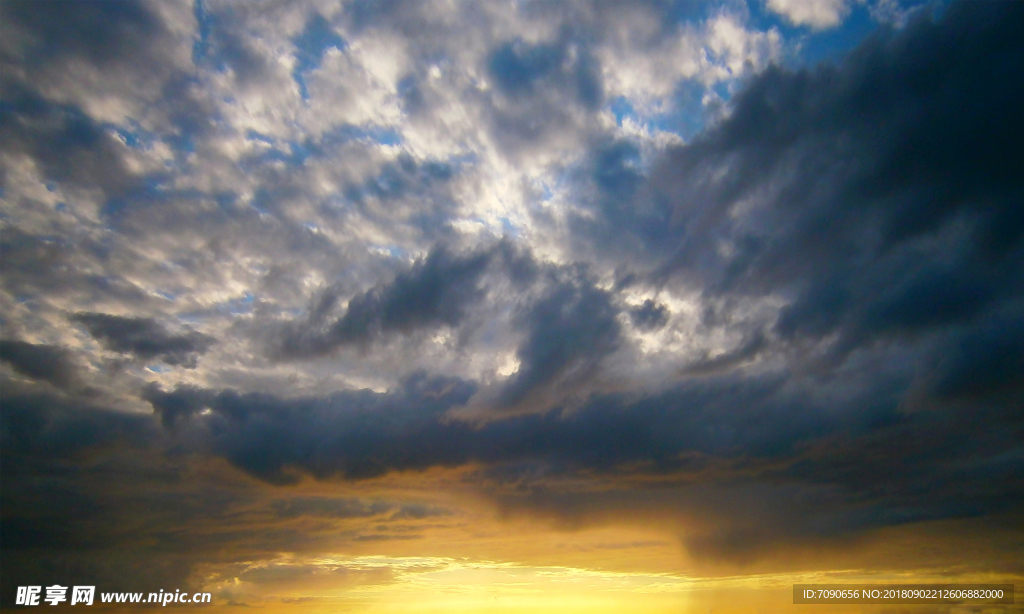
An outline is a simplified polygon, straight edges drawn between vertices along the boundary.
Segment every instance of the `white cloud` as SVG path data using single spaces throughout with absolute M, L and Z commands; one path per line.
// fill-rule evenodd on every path
M 795 25 L 806 25 L 816 29 L 824 29 L 838 26 L 850 12 L 850 0 L 767 0 L 767 7 L 772 11 L 785 17 Z

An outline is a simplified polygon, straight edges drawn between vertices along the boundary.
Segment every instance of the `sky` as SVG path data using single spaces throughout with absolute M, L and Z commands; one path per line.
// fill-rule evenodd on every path
M 792 606 L 792 583 L 1013 582 L 1024 591 L 1024 256 L 1024 3 L 879 0 L 563 1 L 2 1 L 0 15 L 0 605 L 11 608 L 18 585 L 95 585 L 98 591 L 209 591 L 204 611 L 389 612 L 791 612 Z M 1022 612 L 1018 605 L 921 609 L 925 612 Z M 892 613 L 881 605 L 841 610 Z

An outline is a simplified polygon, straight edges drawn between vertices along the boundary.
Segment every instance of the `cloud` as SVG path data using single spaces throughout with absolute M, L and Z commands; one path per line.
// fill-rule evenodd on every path
M 283 517 L 294 517 L 306 515 L 319 517 L 342 518 L 358 518 L 382 515 L 394 508 L 394 504 L 379 501 L 365 502 L 358 499 L 335 499 L 323 497 L 292 497 L 294 498 L 277 500 L 272 505 L 277 514 Z
M 46 381 L 60 388 L 70 387 L 78 381 L 77 369 L 69 352 L 63 348 L 41 344 L 32 344 L 15 340 L 0 340 L 0 358 L 8 363 L 17 372 L 33 379 Z
M 114 64 L 129 64 L 127 57 L 135 50 L 145 57 L 154 51 L 149 46 L 154 40 L 159 41 L 166 33 L 166 24 L 146 4 L 127 2 L 112 2 L 101 6 L 82 5 L 68 1 L 57 1 L 37 8 L 26 2 L 13 2 L 5 8 L 5 17 L 20 29 L 32 35 L 22 34 L 19 41 L 41 60 L 56 57 L 80 56 L 97 65 Z
M 1024 230 L 1020 116 L 1023 10 L 1015 3 L 954 3 L 938 13 L 875 2 L 866 11 L 888 22 L 832 64 L 806 65 L 806 55 L 859 37 L 865 10 L 840 31 L 852 2 L 788 3 L 445 2 L 261 3 L 3 3 L 0 208 L 3 503 L 4 595 L 59 568 L 105 589 L 213 585 L 224 598 L 254 604 L 280 597 L 257 588 L 391 582 L 383 562 L 367 574 L 323 561 L 351 553 L 455 556 L 539 557 L 532 530 L 633 530 L 645 535 L 606 543 L 677 538 L 694 573 L 792 569 L 805 553 L 916 531 L 1019 516 L 1024 352 Z M 763 7 L 808 30 L 765 26 Z M 894 569 L 892 561 L 857 559 L 865 570 Z M 513 538 L 499 521 L 524 516 Z
M 850 12 L 849 0 L 767 0 L 767 8 L 772 11 L 787 18 L 793 25 L 807 25 L 816 29 L 823 29 L 838 26 Z
M 212 337 L 193 331 L 175 335 L 168 332 L 157 322 L 147 318 L 127 317 L 96 313 L 77 313 L 70 319 L 85 326 L 91 335 L 103 344 L 106 349 L 126 354 L 131 354 L 143 360 L 159 359 L 169 365 L 180 366 L 194 369 L 199 355 L 203 354 L 216 341 Z
M 634 325 L 643 330 L 656 330 L 662 327 L 667 323 L 668 317 L 668 310 L 666 306 L 655 302 L 653 299 L 646 299 L 641 306 L 630 310 L 630 317 Z
M 76 148 L 102 146 L 104 139 L 90 138 L 90 124 L 125 124 L 143 122 L 151 128 L 169 131 L 174 120 L 187 116 L 196 106 L 188 97 L 186 80 L 191 51 L 190 34 L 187 30 L 188 6 L 180 5 L 123 1 L 119 0 L 92 5 L 57 0 L 38 8 L 30 2 L 15 1 L 5 5 L 3 10 L 7 33 L 0 64 L 5 80 L 5 90 L 33 92 L 47 98 L 46 103 L 18 109 L 13 128 L 55 128 L 61 115 L 67 116 L 64 132 L 53 135 L 72 147 L 73 156 L 64 163 L 55 158 L 50 165 L 53 170 L 62 170 L 62 179 L 77 177 L 88 183 L 82 173 L 91 167 L 101 181 L 120 169 L 109 157 L 109 145 L 104 146 L 106 158 L 90 159 Z M 46 131 L 33 140 L 33 147 L 47 147 Z M 21 101 L 32 100 L 32 94 L 20 93 Z M 50 108 L 45 116 L 38 112 Z
M 417 329 L 459 325 L 467 313 L 482 297 L 481 281 L 494 259 L 502 255 L 502 244 L 496 248 L 479 250 L 466 254 L 455 254 L 441 244 L 406 271 L 400 272 L 393 281 L 352 297 L 341 317 L 332 321 L 324 322 L 339 297 L 330 291 L 321 297 L 304 322 L 294 324 L 285 331 L 281 345 L 284 356 L 299 356 L 325 354 L 342 345 L 366 344 L 387 333 L 410 333 Z
M 194 386 L 180 386 L 170 393 L 165 393 L 155 382 L 151 382 L 142 390 L 142 398 L 151 403 L 155 411 L 160 415 L 162 425 L 172 426 L 181 419 L 187 418 L 207 407 L 212 396 L 209 392 Z
M 9 118 L 3 125 L 3 137 L 7 151 L 29 156 L 36 161 L 47 178 L 53 181 L 95 186 L 112 195 L 119 195 L 134 187 L 139 182 L 128 169 L 116 138 L 75 105 L 58 103 L 42 98 L 16 81 L 6 88 L 5 96 L 11 107 L 4 112 Z M 14 3 L 21 6 L 28 3 Z
M 590 378 L 602 359 L 618 348 L 620 327 L 617 317 L 620 310 L 614 305 L 611 294 L 595 287 L 585 275 L 578 275 L 558 282 L 539 299 L 520 313 L 518 319 L 527 332 L 525 340 L 521 343 L 516 352 L 520 365 L 518 370 L 503 386 L 496 401 L 499 408 L 511 407 L 521 403 L 540 389 L 550 390 L 556 385 L 585 381 Z
M 928 372 L 926 385 L 932 393 L 941 398 L 984 398 L 994 395 L 1007 394 L 1014 398 L 1021 393 L 1021 384 L 1015 375 L 1024 364 L 1024 318 L 1017 314 L 988 319 L 976 327 L 951 336 L 936 354 L 934 365 Z
M 481 477 L 494 488 L 493 497 L 511 507 L 553 514 L 567 519 L 625 512 L 630 506 L 649 507 L 652 514 L 714 520 L 707 531 L 692 536 L 694 555 L 742 560 L 792 540 L 829 539 L 910 521 L 991 514 L 1021 502 L 1001 488 L 1019 469 L 998 459 L 1017 453 L 1018 445 L 1006 436 L 1020 420 L 1002 409 L 972 404 L 956 411 L 955 419 L 930 413 L 903 414 L 899 410 L 904 383 L 873 370 L 862 376 L 853 394 L 823 390 L 812 378 L 720 376 L 679 385 L 660 394 L 634 398 L 622 394 L 596 397 L 570 414 L 551 413 L 504 418 L 478 427 L 446 416 L 446 411 L 468 400 L 473 391 L 465 383 L 418 378 L 389 393 L 338 393 L 329 397 L 288 400 L 265 395 L 240 395 L 231 391 L 207 392 L 211 415 L 194 417 L 208 434 L 211 450 L 272 484 L 297 480 L 297 471 L 325 478 L 365 479 L 386 473 L 475 463 L 485 468 Z M 318 499 L 280 503 L 279 513 L 355 517 L 385 513 L 388 505 Z M 576 489 L 557 495 L 559 480 L 589 472 L 608 478 L 604 487 Z M 956 434 L 985 444 L 952 449 L 943 442 Z M 180 392 L 153 392 L 153 407 L 165 412 L 167 400 Z M 629 481 L 644 476 L 663 484 L 651 492 Z M 800 506 L 792 506 L 793 492 L 802 492 Z M 762 502 L 748 514 L 743 508 L 757 499 Z M 725 513 L 721 506 L 738 506 L 737 511 Z M 964 493 L 963 483 L 971 483 L 969 498 Z M 1010 430 L 992 429 L 994 421 Z
M 513 98 L 523 95 L 534 95 L 540 86 L 547 90 L 567 84 L 573 91 L 576 99 L 582 106 L 593 109 L 599 106 L 603 97 L 601 78 L 597 65 L 585 48 L 570 47 L 566 39 L 554 45 L 530 45 L 519 39 L 506 43 L 491 52 L 488 62 L 489 71 L 502 93 Z
M 794 72 L 771 68 L 736 96 L 730 117 L 688 146 L 670 151 L 651 174 L 649 193 L 636 199 L 671 216 L 671 232 L 650 230 L 607 213 L 602 222 L 632 231 L 650 252 L 663 254 L 663 263 L 654 275 L 693 281 L 707 293 L 725 297 L 786 297 L 773 331 L 786 340 L 839 338 L 834 348 L 841 355 L 876 339 L 900 339 L 972 324 L 1012 306 L 1019 277 L 1020 240 L 1024 231 L 1016 205 L 1021 189 L 1012 171 L 1013 142 L 1023 131 L 1012 109 L 1017 93 L 1013 85 L 1000 85 L 988 96 L 967 96 L 1003 82 L 995 67 L 1021 60 L 1019 52 L 1009 51 L 1011 28 L 1018 15 L 991 9 L 971 10 L 957 6 L 938 24 L 921 18 L 902 35 L 880 34 L 869 40 L 841 66 Z M 943 51 L 951 39 L 968 41 L 955 58 Z
M 524 332 L 515 352 L 519 369 L 495 389 L 484 393 L 480 403 L 503 409 L 515 408 L 531 400 L 545 407 L 570 390 L 593 379 L 603 358 L 620 348 L 620 306 L 614 294 L 595 287 L 595 281 L 585 270 L 572 267 L 541 266 L 529 252 L 519 250 L 508 240 L 460 254 L 440 244 L 406 270 L 400 271 L 392 281 L 350 298 L 342 316 L 332 320 L 329 316 L 339 298 L 336 291 L 328 289 L 312 304 L 305 318 L 287 323 L 281 334 L 279 344 L 270 351 L 278 358 L 299 358 L 323 355 L 343 346 L 357 346 L 366 352 L 389 335 L 411 336 L 417 332 L 449 328 L 468 338 L 474 326 L 480 326 L 479 314 L 493 308 L 511 311 L 510 325 Z M 518 305 L 509 310 L 504 293 L 512 290 L 519 293 Z M 661 311 L 650 316 L 657 324 Z
M 114 411 L 89 399 L 59 395 L 52 392 L 23 387 L 5 380 L 4 409 L 2 423 L 2 435 L 5 452 L 11 455 L 5 465 L 14 473 L 20 465 L 30 469 L 35 462 L 43 458 L 47 462 L 57 459 L 70 459 L 85 449 L 134 439 L 141 442 L 152 441 L 157 434 L 150 416 Z
M 408 378 L 399 389 L 385 393 L 366 391 L 338 392 L 324 399 L 307 398 L 288 401 L 269 395 L 189 389 L 166 392 L 154 386 L 147 389 L 147 398 L 164 418 L 194 414 L 202 407 L 212 410 L 212 420 L 208 424 L 213 450 L 252 474 L 274 483 L 296 482 L 294 469 L 298 468 L 322 478 L 338 475 L 356 479 L 379 476 L 395 468 L 412 469 L 443 465 L 452 466 L 465 462 L 465 450 L 448 444 L 451 436 L 439 419 L 447 409 L 466 402 L 475 390 L 473 383 L 419 374 Z M 452 430 L 457 438 L 460 429 L 456 427 Z

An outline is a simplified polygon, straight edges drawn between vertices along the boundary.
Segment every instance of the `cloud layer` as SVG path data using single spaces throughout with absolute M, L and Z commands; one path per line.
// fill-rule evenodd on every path
M 783 568 L 800 551 L 833 548 L 922 523 L 1018 518 L 1022 508 L 1024 372 L 1024 121 L 1021 117 L 1024 10 L 1017 3 L 958 3 L 937 7 L 832 2 L 699 5 L 672 2 L 237 4 L 11 2 L 2 5 L 1 262 L 4 600 L 39 570 L 55 569 L 131 590 L 141 582 L 221 587 L 223 600 L 240 598 L 225 578 L 266 587 L 333 579 L 367 585 L 393 582 L 401 571 L 276 563 L 240 568 L 283 552 L 314 556 L 323 534 L 349 555 L 431 541 L 480 509 L 576 528 L 609 524 L 666 527 L 697 573 L 755 565 Z M 844 36 L 873 18 L 882 23 L 837 61 L 806 64 L 803 49 Z M 963 567 L 1024 574 L 1018 566 L 977 559 Z M 190 529 L 208 536 L 202 545 L 176 541 Z

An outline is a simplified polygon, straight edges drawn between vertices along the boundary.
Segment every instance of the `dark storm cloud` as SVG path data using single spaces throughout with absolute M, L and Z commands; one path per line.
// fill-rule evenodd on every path
M 329 318 L 339 298 L 334 290 L 325 292 L 311 305 L 307 317 L 286 327 L 279 347 L 284 357 L 295 358 L 323 355 L 343 346 L 356 345 L 365 349 L 387 334 L 409 335 L 417 331 L 445 326 L 456 329 L 467 319 L 493 308 L 482 300 L 494 288 L 507 283 L 520 292 L 513 316 L 514 324 L 526 332 L 516 352 L 521 367 L 491 399 L 498 408 L 514 408 L 539 393 L 570 389 L 591 379 L 605 356 L 618 349 L 621 339 L 620 306 L 614 293 L 598 288 L 584 267 L 540 266 L 529 252 L 517 250 L 511 242 L 503 241 L 489 247 L 458 254 L 441 244 L 390 282 L 352 297 L 340 318 Z M 648 319 L 651 326 L 658 326 L 665 313 L 652 307 Z M 500 289 L 491 300 L 505 301 Z
M 1024 70 L 1024 49 L 1017 33 L 1024 25 L 1024 12 L 1018 4 L 954 4 L 937 23 L 923 18 L 901 32 L 879 32 L 841 63 L 793 72 L 771 67 L 734 96 L 730 115 L 688 145 L 668 151 L 645 178 L 614 145 L 600 144 L 577 176 L 579 193 L 598 217 L 572 221 L 578 237 L 605 243 L 616 233 L 625 233 L 621 257 L 651 271 L 654 282 L 701 288 L 712 325 L 722 325 L 745 337 L 734 349 L 683 370 L 697 381 L 744 381 L 741 365 L 761 357 L 806 369 L 809 357 L 825 358 L 810 369 L 821 381 L 791 379 L 780 390 L 803 391 L 781 402 L 777 391 L 737 401 L 748 423 L 723 423 L 722 416 L 706 416 L 713 441 L 734 441 L 739 458 L 702 443 L 679 444 L 680 458 L 717 468 L 711 484 L 727 485 L 730 471 L 754 471 L 760 484 L 798 485 L 805 505 L 783 505 L 792 496 L 748 486 L 723 497 L 718 507 L 765 501 L 761 520 L 735 515 L 711 532 L 686 538 L 693 554 L 743 561 L 782 542 L 810 542 L 913 521 L 982 515 L 1017 505 L 1024 468 L 1019 438 L 1024 391 L 1018 382 L 1023 359 L 1024 184 L 1019 177 L 1024 122 L 1016 109 L 1024 92 L 1021 81 L 1007 76 Z M 736 315 L 768 294 L 788 299 L 774 324 L 763 330 Z M 616 502 L 568 495 L 524 504 L 570 516 Z M 760 419 L 766 407 L 787 407 L 797 422 Z
M 167 393 L 163 392 L 157 384 L 151 383 L 144 388 L 141 395 L 143 399 L 151 403 L 159 415 L 164 426 L 174 426 L 180 419 L 185 419 L 207 407 L 213 395 L 209 392 L 194 386 L 179 386 L 173 392 Z
M 151 415 L 112 410 L 99 399 L 46 392 L 18 381 L 0 381 L 3 410 L 0 414 L 0 464 L 3 468 L 3 514 L 0 524 L 3 559 L 0 601 L 4 608 L 13 607 L 15 588 L 49 576 L 49 582 L 71 585 L 77 582 L 117 590 L 158 590 L 161 586 L 192 587 L 190 576 L 199 552 L 207 548 L 243 547 L 237 523 L 202 540 L 186 539 L 203 523 L 252 504 L 253 494 L 238 489 L 236 485 L 188 476 L 186 468 L 158 451 L 165 435 Z M 296 544 L 295 535 L 263 528 L 259 535 L 278 542 L 276 548 Z M 206 561 L 218 556 L 206 554 Z
M 4 150 L 28 155 L 37 161 L 48 180 L 100 187 L 109 193 L 120 193 L 132 187 L 137 181 L 124 165 L 120 144 L 109 130 L 105 129 L 76 106 L 48 101 L 16 81 L 4 86 L 2 111 L 3 120 L 0 124 L 0 139 Z
M 77 313 L 71 319 L 85 326 L 89 333 L 107 349 L 126 354 L 131 354 L 143 360 L 158 359 L 169 365 L 181 366 L 187 368 L 195 368 L 199 356 L 207 351 L 216 339 L 192 330 L 181 334 L 172 334 L 156 321 L 149 318 L 126 317 L 97 313 Z
M 22 29 L 30 34 L 25 54 L 30 63 L 39 64 L 50 60 L 55 57 L 80 56 L 97 65 L 127 64 L 152 52 L 152 41 L 165 32 L 164 24 L 144 2 L 114 1 L 98 3 L 83 3 L 72 0 L 55 0 L 39 3 L 28 0 L 12 0 L 4 3 L 2 13 L 6 28 Z
M 219 392 L 189 389 L 183 397 L 180 391 L 164 392 L 155 386 L 148 389 L 147 396 L 157 413 L 176 412 L 180 415 L 194 412 L 200 405 L 211 410 L 208 424 L 213 450 L 248 472 L 274 483 L 287 483 L 295 480 L 294 469 L 300 469 L 319 477 L 341 475 L 351 478 L 373 477 L 397 468 L 424 469 L 438 464 L 452 466 L 465 462 L 466 450 L 448 444 L 451 437 L 440 419 L 447 409 L 466 402 L 475 390 L 474 384 L 455 379 L 415 375 L 406 380 L 399 389 L 381 394 L 365 391 L 339 392 L 322 399 L 308 398 L 289 401 L 265 394 L 240 394 L 231 390 Z
M 473 460 L 491 464 L 536 459 L 571 468 L 599 468 L 609 471 L 620 465 L 641 460 L 672 465 L 675 453 L 692 448 L 712 453 L 738 453 L 744 446 L 769 449 L 813 431 L 814 418 L 808 410 L 774 405 L 760 409 L 766 414 L 762 422 L 747 415 L 751 404 L 766 402 L 782 381 L 733 382 L 695 385 L 637 401 L 607 396 L 566 417 L 557 411 L 496 421 L 479 428 L 446 417 L 447 410 L 467 402 L 475 389 L 469 382 L 418 375 L 388 393 L 340 392 L 323 398 L 285 399 L 269 395 L 190 389 L 165 392 L 153 385 L 146 396 L 158 413 L 180 410 L 185 398 L 192 400 L 194 409 L 207 408 L 212 412 L 203 418 L 190 412 L 210 433 L 213 450 L 252 474 L 273 482 L 290 480 L 289 471 L 300 470 L 321 477 L 339 474 L 351 479 L 372 477 L 389 471 L 460 465 Z
M 641 306 L 630 310 L 630 317 L 635 326 L 643 330 L 656 330 L 664 326 L 668 319 L 668 310 L 666 306 L 658 303 L 652 299 L 647 299 Z
M 1020 376 L 1024 369 L 1024 315 L 1019 312 L 988 318 L 976 327 L 959 331 L 946 340 L 936 353 L 933 364 L 928 372 L 927 389 L 937 397 L 950 400 L 980 398 L 1003 395 L 1012 400 L 1019 400 L 1024 394 L 1024 382 Z
M 60 388 L 65 388 L 71 386 L 78 380 L 77 369 L 69 352 L 64 348 L 42 344 L 32 344 L 15 340 L 0 340 L 0 359 L 10 364 L 13 369 L 21 374 L 37 380 L 46 381 Z
M 564 380 L 569 381 L 584 381 L 590 377 L 602 359 L 617 348 L 620 341 L 620 326 L 617 320 L 619 309 L 614 305 L 611 293 L 595 287 L 592 280 L 583 275 L 572 275 L 565 279 L 560 279 L 538 300 L 528 306 L 519 316 L 519 322 L 527 331 L 527 336 L 516 351 L 521 367 L 503 387 L 497 400 L 498 407 L 514 406 L 525 400 L 533 392 Z
M 1024 122 L 1016 109 L 1024 91 L 1020 80 L 1008 77 L 1024 67 L 1024 51 L 1016 34 L 1024 21 L 1024 10 L 1015 3 L 965 4 L 953 5 L 938 23 L 920 18 L 904 32 L 875 34 L 839 66 L 826 65 L 794 72 L 772 67 L 736 95 L 729 117 L 687 146 L 672 151 L 652 174 L 649 189 L 635 201 L 671 217 L 671 233 L 652 232 L 626 214 L 605 214 L 605 223 L 630 230 L 651 251 L 665 257 L 657 274 L 697 282 L 710 294 L 749 296 L 784 292 L 793 300 L 781 314 L 774 332 L 787 339 L 820 338 L 839 333 L 841 353 L 875 338 L 908 335 L 972 322 L 1018 300 L 1022 287 L 1023 190 L 1018 171 L 1024 164 L 1018 144 L 1024 136 Z
M 313 304 L 306 319 L 292 324 L 286 329 L 280 345 L 285 356 L 294 357 L 323 355 L 345 345 L 366 345 L 383 335 L 391 333 L 408 334 L 420 329 L 444 326 L 457 327 L 485 293 L 483 278 L 495 262 L 511 279 L 521 281 L 533 275 L 534 264 L 528 255 L 519 254 L 511 244 L 503 242 L 493 247 L 480 249 L 465 253 L 457 253 L 442 245 L 435 247 L 428 255 L 397 275 L 392 281 L 352 297 L 341 317 L 334 320 L 327 320 L 339 298 L 334 291 L 327 291 Z
M 282 344 L 286 354 L 294 356 L 325 354 L 342 345 L 367 343 L 380 335 L 391 332 L 409 333 L 418 328 L 446 325 L 455 326 L 461 321 L 467 310 L 480 296 L 479 280 L 492 256 L 489 252 L 475 253 L 465 257 L 457 256 L 442 248 L 433 251 L 409 270 L 401 273 L 392 282 L 355 296 L 350 300 L 343 316 L 319 330 L 311 329 L 322 321 L 323 313 L 332 307 L 336 298 L 328 295 L 311 311 L 309 324 L 298 331 L 289 331 Z
M 682 372 L 688 375 L 707 375 L 728 371 L 747 361 L 754 359 L 769 346 L 766 337 L 762 331 L 756 330 L 748 334 L 748 335 L 735 349 L 725 352 L 713 358 L 707 358 L 687 366 Z
M 43 462 L 57 458 L 71 457 L 85 448 L 121 440 L 144 442 L 158 434 L 155 423 L 150 416 L 112 411 L 82 398 L 43 393 L 4 381 L 3 408 L 0 426 L 5 457 L 5 475 L 10 471 L 17 472 L 22 463 Z
M 508 418 L 477 427 L 445 416 L 446 410 L 467 401 L 474 389 L 465 382 L 418 376 L 390 393 L 348 392 L 325 397 L 286 400 L 275 396 L 204 391 L 210 415 L 191 418 L 208 436 L 210 449 L 250 473 L 275 484 L 296 480 L 298 471 L 320 477 L 368 478 L 388 472 L 477 463 L 484 467 L 479 477 L 504 503 L 573 518 L 649 503 L 660 514 L 682 513 L 713 522 L 714 530 L 692 538 L 696 555 L 742 559 L 780 542 L 838 537 L 874 528 L 921 520 L 981 515 L 1019 505 L 1021 491 L 1006 487 L 1023 479 L 1020 446 L 1014 435 L 1022 426 L 1020 416 L 986 403 L 938 413 L 899 411 L 907 380 L 874 370 L 847 378 L 850 390 L 831 393 L 814 378 L 727 376 L 694 379 L 662 393 L 635 398 L 628 395 L 601 395 L 568 415 L 559 411 Z M 614 482 L 636 475 L 659 479 L 677 487 L 667 495 L 629 487 L 558 493 L 557 478 L 583 474 L 606 476 Z M 313 499 L 280 505 L 282 513 L 357 516 L 384 512 L 370 504 Z M 158 411 L 176 392 L 152 391 L 151 400 Z
M 539 459 L 567 468 L 597 468 L 607 471 L 641 460 L 664 469 L 679 466 L 678 454 L 688 451 L 727 456 L 790 455 L 798 442 L 836 431 L 861 432 L 877 421 L 894 420 L 895 401 L 890 390 L 887 397 L 850 399 L 847 414 L 835 409 L 828 417 L 784 387 L 786 378 L 741 379 L 729 378 L 687 383 L 660 394 L 634 399 L 619 394 L 595 398 L 578 411 L 563 416 L 559 411 L 509 418 L 478 427 L 446 417 L 446 411 L 467 401 L 475 387 L 464 381 L 417 375 L 387 394 L 362 391 L 336 393 L 327 397 L 288 400 L 268 395 L 184 388 L 166 392 L 153 385 L 146 396 L 158 412 L 177 411 L 185 397 L 213 413 L 192 419 L 206 422 L 216 450 L 255 475 L 272 480 L 282 479 L 290 466 L 322 477 L 338 473 L 350 478 L 368 477 L 392 470 L 420 469 L 438 465 L 454 466 L 472 460 L 494 463 Z
M 323 539 L 287 525 L 291 519 L 300 517 L 373 519 L 379 530 L 388 530 L 393 523 L 447 515 L 447 510 L 417 503 L 302 496 L 268 501 L 252 490 L 249 480 L 239 483 L 229 476 L 205 474 L 199 478 L 183 459 L 181 446 L 165 448 L 168 432 L 162 432 L 152 415 L 119 412 L 63 394 L 39 393 L 38 389 L 17 381 L 2 381 L 3 410 L 0 414 L 0 448 L 4 486 L 3 517 L 0 523 L 4 563 L 2 604 L 13 606 L 15 588 L 45 576 L 62 585 L 82 582 L 116 590 L 154 590 L 169 586 L 200 589 L 202 585 L 191 575 L 198 563 L 261 559 L 274 552 L 321 548 Z M 421 385 L 423 395 L 446 392 Z M 204 539 L 192 539 L 200 531 Z
M 670 200 L 663 198 L 638 198 L 638 193 L 646 184 L 639 144 L 627 139 L 599 138 L 591 145 L 583 163 L 570 174 L 574 187 L 574 196 L 583 206 L 600 215 L 570 216 L 568 221 L 571 234 L 570 240 L 580 253 L 612 258 L 616 262 L 634 264 L 639 267 L 650 267 L 652 259 L 663 258 L 667 247 L 677 238 L 672 223 Z

